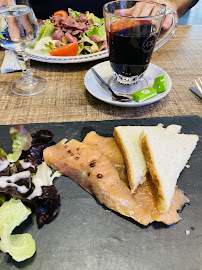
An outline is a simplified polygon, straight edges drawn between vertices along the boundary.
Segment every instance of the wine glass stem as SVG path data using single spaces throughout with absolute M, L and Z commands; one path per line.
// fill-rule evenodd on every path
M 27 87 L 32 86 L 34 86 L 37 82 L 35 78 L 33 78 L 33 74 L 30 68 L 30 59 L 28 55 L 25 51 L 16 51 L 16 54 L 19 62 L 22 69 L 22 84 Z

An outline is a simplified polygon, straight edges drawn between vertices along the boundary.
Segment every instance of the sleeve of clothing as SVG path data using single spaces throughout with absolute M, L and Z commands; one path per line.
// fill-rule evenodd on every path
M 191 8 L 197 4 L 199 0 L 193 0 L 191 5 L 190 8 Z

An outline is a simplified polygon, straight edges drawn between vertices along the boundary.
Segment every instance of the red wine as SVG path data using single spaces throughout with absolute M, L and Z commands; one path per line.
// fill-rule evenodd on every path
M 108 33 L 109 55 L 110 62 L 113 69 L 116 73 L 128 77 L 140 75 L 147 69 L 156 41 L 157 36 L 155 27 L 147 21 L 144 21 L 131 27 L 130 24 L 128 28 L 117 30 L 117 24 L 114 28 L 115 31 L 113 31 L 113 23 L 111 27 L 111 32 Z

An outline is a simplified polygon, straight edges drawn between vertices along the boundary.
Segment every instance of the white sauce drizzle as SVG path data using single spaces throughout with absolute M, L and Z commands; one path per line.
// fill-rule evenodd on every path
M 47 165 L 46 162 L 44 162 L 38 166 L 36 174 L 32 177 L 32 182 L 35 186 L 35 188 L 33 191 L 33 192 L 26 198 L 31 200 L 34 198 L 42 195 L 43 192 L 42 187 L 43 186 L 49 186 L 53 184 L 53 178 L 57 176 L 58 172 L 55 172 L 51 177 L 52 171 Z
M 0 172 L 1 172 L 7 168 L 10 163 L 9 161 L 5 159 L 6 160 L 1 160 L 0 158 Z
M 32 166 L 31 162 L 25 162 L 24 160 L 20 160 L 20 162 L 19 162 L 21 165 L 23 169 L 28 169 L 26 168 L 32 167 Z
M 30 177 L 30 172 L 28 171 L 24 171 L 22 172 L 21 172 L 14 174 L 10 176 L 1 176 L 0 179 L 0 186 L 1 188 L 5 188 L 9 186 L 16 187 L 17 189 L 20 193 L 24 193 L 28 192 L 29 189 L 25 186 L 20 186 L 14 183 L 21 179 L 25 179 Z
M 27 197 L 28 200 L 32 200 L 34 198 L 42 195 L 42 187 L 40 186 L 36 186 L 32 193 Z

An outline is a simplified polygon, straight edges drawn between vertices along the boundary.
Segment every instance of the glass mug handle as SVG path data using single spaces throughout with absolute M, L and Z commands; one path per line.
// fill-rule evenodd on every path
M 154 50 L 155 51 L 161 47 L 163 45 L 172 37 L 175 32 L 177 25 L 178 21 L 178 17 L 177 12 L 173 9 L 167 9 L 166 12 L 165 16 L 170 15 L 172 18 L 172 23 L 169 29 L 165 31 L 165 32 L 162 37 L 157 40 Z

